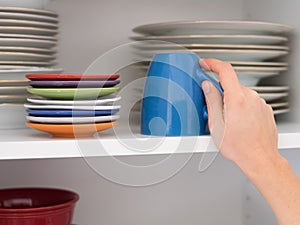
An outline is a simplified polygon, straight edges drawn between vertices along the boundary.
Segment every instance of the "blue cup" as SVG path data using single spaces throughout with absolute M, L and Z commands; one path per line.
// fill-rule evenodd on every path
M 150 64 L 148 71 L 144 90 L 144 94 L 142 103 L 141 126 L 141 133 L 146 135 L 165 136 L 195 136 L 209 134 L 208 125 L 208 115 L 204 95 L 200 84 L 205 80 L 211 81 L 223 95 L 223 91 L 219 83 L 204 72 L 199 65 L 199 58 L 195 53 L 187 52 L 181 53 L 162 53 L 156 54 Z

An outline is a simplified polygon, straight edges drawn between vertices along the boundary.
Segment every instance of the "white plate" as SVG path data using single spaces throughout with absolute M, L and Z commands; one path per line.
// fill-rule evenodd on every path
M 286 62 L 255 62 L 247 61 L 243 62 L 235 61 L 230 61 L 228 62 L 235 66 L 258 66 L 265 67 L 263 66 L 269 67 L 267 66 L 282 67 L 287 67 L 288 65 L 288 63 Z
M 48 40 L 33 39 L 19 38 L 0 38 L 0 46 L 13 46 L 30 47 L 47 48 L 47 49 L 56 46 L 57 42 L 56 41 Z
M 108 103 L 112 103 L 120 100 L 122 98 L 120 97 L 116 97 L 114 98 L 101 99 L 93 100 L 79 100 L 75 101 L 61 100 L 54 100 L 42 99 L 28 98 L 27 100 L 32 103 L 38 104 L 53 105 L 80 105 L 91 106 L 104 105 Z
M 283 113 L 287 113 L 291 110 L 288 108 L 284 109 L 281 109 L 273 110 L 274 115 L 283 114 Z
M 17 7 L 1 6 L 0 9 L 1 12 L 15 12 L 20 13 L 35 14 L 49 16 L 54 17 L 58 17 L 57 13 L 56 13 L 52 11 L 39 9 L 33 8 Z
M 189 52 L 193 52 L 198 54 L 200 58 L 217 58 L 221 60 L 228 61 L 262 61 L 280 57 L 288 54 L 288 51 L 272 50 L 246 50 L 226 49 L 190 49 Z M 149 60 L 157 53 L 164 52 L 169 52 L 168 50 L 164 50 L 162 51 L 136 51 L 136 55 L 137 54 L 143 57 L 144 59 Z M 178 50 L 180 51 L 175 50 L 171 52 L 185 52 L 181 50 Z
M 236 71 L 239 81 L 242 85 L 247 86 L 253 86 L 257 85 L 260 80 L 269 77 L 279 75 L 279 72 L 277 71 Z M 142 70 L 145 74 L 146 76 L 146 71 L 148 70 L 148 66 L 146 65 L 137 64 L 135 68 Z M 207 74 L 217 79 L 217 75 L 210 71 L 206 71 Z
M 29 66 L 25 66 L 15 65 L 0 65 L 0 71 L 5 70 L 7 71 L 8 70 L 24 69 L 28 69 L 33 67 Z
M 56 42 L 58 41 L 57 37 L 53 36 L 38 35 L 24 34 L 18 34 L 0 33 L 0 38 L 15 38 L 32 39 L 40 39 L 45 40 L 56 41 Z
M 13 52 L 0 52 L 0 60 L 3 61 L 11 61 L 15 60 L 20 61 L 50 61 L 55 59 L 56 58 L 52 55 L 47 55 L 31 53 Z
M 5 66 L 9 66 L 13 65 L 18 66 L 23 66 L 40 67 L 48 67 L 52 66 L 56 64 L 56 62 L 48 62 L 32 61 L 0 61 L 0 67 L 1 65 Z
M 0 10 L 0 19 L 12 19 L 25 20 L 29 20 L 45 22 L 58 23 L 58 21 L 59 21 L 57 17 L 43 15 L 39 15 L 30 13 L 18 12 L 5 12 L 1 11 L 1 7 Z
M 25 86 L 11 86 L 9 87 L 0 87 L 0 95 L 11 95 L 9 94 L 16 95 L 24 95 L 28 94 L 27 89 L 29 87 Z
M 246 86 L 254 86 L 258 84 L 260 80 L 269 77 L 279 75 L 279 72 L 271 72 L 241 72 L 237 71 L 237 74 L 240 84 Z
M 120 118 L 120 116 L 118 115 L 110 115 L 109 116 L 105 116 L 85 117 L 40 117 L 30 116 L 26 116 L 26 119 L 32 122 L 45 123 L 54 123 L 58 124 L 67 123 L 75 123 L 73 124 L 82 123 L 92 123 L 107 122 L 114 121 Z
M 277 108 L 288 107 L 289 105 L 289 103 L 287 102 L 281 102 L 279 103 L 272 103 L 268 104 L 274 109 Z
M 237 71 L 244 71 L 259 72 L 274 71 L 278 72 L 287 71 L 288 67 L 264 67 L 258 66 L 260 67 L 254 66 L 233 66 L 233 68 Z
M 253 90 L 254 90 L 260 93 L 263 92 L 286 92 L 290 90 L 289 86 L 257 86 L 253 87 L 248 87 L 251 88 Z
M 278 44 L 289 41 L 286 37 L 278 36 L 251 35 L 238 35 L 234 34 L 230 35 L 211 35 L 208 34 L 204 35 L 185 35 L 163 36 L 140 36 L 132 37 L 133 40 L 141 41 L 154 40 L 158 40 L 170 42 L 170 44 L 174 43 L 181 44 L 230 44 L 263 45 Z
M 58 24 L 56 23 L 44 22 L 34 21 L 26 20 L 8 19 L 0 19 L 0 26 L 26 26 L 37 27 L 51 29 L 58 29 Z
M 143 41 L 145 42 L 137 42 L 137 44 L 133 46 L 139 49 L 153 50 L 162 49 L 169 49 L 167 50 L 177 49 L 179 50 L 183 48 L 192 49 L 198 48 L 201 49 L 211 48 L 220 49 L 227 49 L 225 48 L 234 49 L 258 49 L 279 50 L 289 50 L 289 46 L 277 45 L 250 45 L 230 44 L 187 44 L 183 43 L 179 45 L 178 44 L 158 43 L 156 43 L 161 41 L 155 41 L 147 43 L 147 41 Z
M 52 68 L 46 67 L 25 65 L 1 65 L 0 63 L 0 77 L 1 75 L 1 71 L 5 71 L 20 70 L 29 70 L 33 68 L 39 68 L 54 69 Z
M 37 48 L 25 47 L 18 47 L 4 46 L 0 46 L 0 52 L 22 52 L 35 53 L 47 55 L 52 55 L 56 53 L 56 50 L 54 49 Z
M 232 33 L 247 34 L 285 34 L 291 32 L 292 28 L 290 26 L 279 24 L 266 22 L 252 21 L 205 21 L 196 20 L 192 21 L 179 21 L 158 23 L 150 24 L 139 26 L 132 30 L 137 33 L 157 35 L 170 34 L 208 34 L 217 33 L 222 34 L 226 33 L 230 34 Z
M 0 69 L 0 79 L 3 80 L 24 80 L 26 74 L 46 73 L 61 73 L 63 70 L 59 68 L 54 68 L 36 67 L 22 67 L 18 69 Z
M 25 103 L 27 98 L 30 96 L 27 94 L 25 95 L 0 95 L 0 102 L 1 104 L 6 103 Z
M 250 66 L 233 66 L 233 67 L 237 73 L 250 75 L 257 74 L 267 75 L 268 74 L 272 75 L 276 75 L 280 72 L 285 71 L 289 68 L 285 67 L 268 67 Z M 134 66 L 143 70 L 148 70 L 149 66 L 149 65 L 138 64 Z
M 281 92 L 283 93 L 279 92 L 281 93 L 259 93 L 259 96 L 267 101 L 271 101 L 282 98 L 288 96 L 288 92 Z
M 253 72 L 249 71 L 245 72 L 241 71 L 236 71 L 238 79 L 241 85 L 246 86 L 256 86 L 259 82 L 262 79 L 273 76 L 279 75 L 279 72 L 270 71 L 264 72 L 259 72 L 255 71 Z M 208 74 L 216 79 L 217 79 L 217 75 L 216 75 L 212 72 L 205 72 Z
M 286 62 L 260 62 L 242 61 L 226 61 L 232 64 L 234 66 L 249 66 L 254 67 L 252 66 L 259 67 L 287 67 L 290 65 Z M 142 65 L 149 65 L 150 62 L 143 61 L 143 62 L 138 63 L 136 64 L 137 66 Z
M 27 127 L 25 126 L 26 118 L 25 120 L 26 114 L 25 110 L 22 104 L 0 104 L 0 130 L 9 129 L 18 129 Z M 1 96 L 0 98 L 0 103 L 1 101 Z
M 28 80 L 1 80 L 0 78 L 0 87 L 4 87 L 17 86 L 28 86 Z
M 110 105 L 104 105 L 96 106 L 86 105 L 88 106 L 80 105 L 42 105 L 28 104 L 24 104 L 25 109 L 26 108 L 33 109 L 71 109 L 76 110 L 74 109 L 81 110 L 112 110 L 119 109 L 122 107 L 119 105 L 112 106 Z
M 27 26 L 29 27 L 15 26 L 0 26 L 0 33 L 7 33 L 12 34 L 10 33 L 17 34 L 28 34 L 45 35 L 52 36 L 57 34 L 58 33 L 58 29 L 50 29 L 33 27 Z

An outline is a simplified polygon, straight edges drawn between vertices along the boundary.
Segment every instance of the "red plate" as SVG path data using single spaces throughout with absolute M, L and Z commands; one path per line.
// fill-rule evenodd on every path
M 27 74 L 26 77 L 31 80 L 114 80 L 118 79 L 120 75 L 118 74 Z

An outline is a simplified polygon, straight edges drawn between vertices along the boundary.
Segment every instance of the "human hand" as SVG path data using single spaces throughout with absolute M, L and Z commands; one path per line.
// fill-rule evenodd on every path
M 254 91 L 241 85 L 232 66 L 228 63 L 214 59 L 206 59 L 200 61 L 201 67 L 206 70 L 210 70 L 218 74 L 220 83 L 224 91 L 224 98 L 223 100 L 218 90 L 208 81 L 202 82 L 202 86 L 206 99 L 209 117 L 209 128 L 214 142 L 219 149 L 223 156 L 234 162 L 245 172 L 249 172 L 256 167 L 259 168 L 259 163 L 265 164 L 266 161 L 273 160 L 279 156 L 277 148 L 277 130 L 273 114 L 272 108 Z
M 209 117 L 209 126 L 213 140 L 219 149 L 223 156 L 236 163 L 263 195 L 273 210 L 280 225 L 284 225 L 299 224 L 300 218 L 300 181 L 286 160 L 279 153 L 277 149 L 277 143 L 278 135 L 272 109 L 257 93 L 239 84 L 238 79 L 234 70 L 230 64 L 214 59 L 206 59 L 199 62 L 202 68 L 207 70 L 211 70 L 219 75 L 219 79 L 224 91 L 224 98 L 223 100 L 218 90 L 208 81 L 202 82 L 202 86 L 206 99 Z

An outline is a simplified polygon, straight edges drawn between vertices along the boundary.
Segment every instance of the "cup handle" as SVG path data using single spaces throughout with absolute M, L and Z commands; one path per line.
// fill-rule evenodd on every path
M 223 98 L 223 93 L 224 93 L 223 89 L 220 83 L 213 78 L 207 74 L 202 70 L 201 73 L 202 71 L 203 75 L 202 73 L 203 77 L 202 83 L 204 80 L 207 80 L 211 82 L 219 91 Z
M 218 90 L 220 93 L 223 99 L 224 92 L 222 87 L 220 83 L 216 80 L 207 74 L 199 67 L 199 74 L 198 74 L 201 79 L 201 83 L 206 80 L 210 81 Z M 206 104 L 203 108 L 203 116 L 204 120 L 208 120 L 208 114 L 207 107 Z

